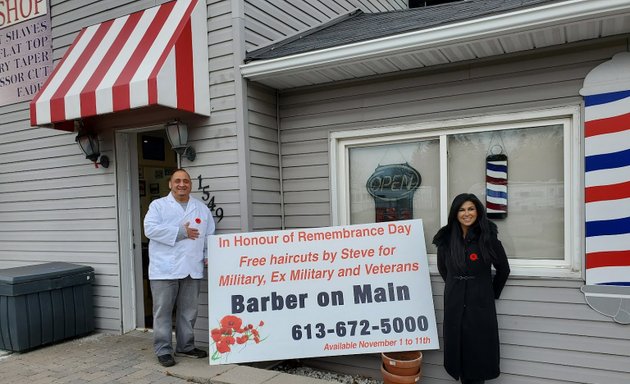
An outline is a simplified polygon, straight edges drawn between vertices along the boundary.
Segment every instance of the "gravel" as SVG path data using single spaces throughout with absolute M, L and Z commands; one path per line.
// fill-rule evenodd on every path
M 285 372 L 291 374 L 299 375 L 345 384 L 383 384 L 383 381 L 371 378 L 355 375 L 345 374 L 326 371 L 316 369 L 304 366 L 295 366 L 295 364 L 287 363 L 282 363 L 274 368 L 274 370 Z

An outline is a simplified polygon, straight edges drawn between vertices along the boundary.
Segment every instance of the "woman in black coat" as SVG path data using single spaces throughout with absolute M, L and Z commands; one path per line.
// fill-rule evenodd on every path
M 447 225 L 439 230 L 432 241 L 438 247 L 437 258 L 439 272 L 445 282 L 444 299 L 444 322 L 443 326 L 444 346 L 444 366 L 448 373 L 456 380 L 460 378 L 462 383 L 480 383 L 499 376 L 499 341 L 495 302 L 499 297 L 510 272 L 507 256 L 501 243 L 498 239 L 496 224 L 488 220 L 484 206 L 474 194 L 460 194 L 454 199 L 450 209 Z M 495 266 L 496 274 L 492 278 L 491 265 Z

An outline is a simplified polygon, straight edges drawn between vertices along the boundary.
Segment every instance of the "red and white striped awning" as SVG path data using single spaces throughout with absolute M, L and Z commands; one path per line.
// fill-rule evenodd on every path
M 158 105 L 187 111 L 206 116 L 210 115 L 206 4 L 200 0 L 177 0 L 83 29 L 73 43 L 30 105 L 31 125 L 48 126 L 67 121 L 142 107 Z M 58 124 L 57 128 L 63 129 L 69 124 Z

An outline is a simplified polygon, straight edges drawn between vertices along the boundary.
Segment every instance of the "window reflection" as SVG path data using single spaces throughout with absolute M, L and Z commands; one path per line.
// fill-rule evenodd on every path
M 428 253 L 436 253 L 435 247 L 431 243 L 432 236 L 439 228 L 439 143 L 437 139 L 420 141 L 351 148 L 349 152 L 350 184 L 350 219 L 352 224 L 376 222 L 377 209 L 374 199 L 368 192 L 365 184 L 379 166 L 393 164 L 407 164 L 414 169 L 419 172 L 422 180 L 420 185 L 413 195 L 413 219 L 422 218 L 425 231 L 425 239 Z
M 508 213 L 507 218 L 493 221 L 498 225 L 501 239 L 509 258 L 546 259 L 564 259 L 564 208 L 563 129 L 562 125 L 549 126 L 455 135 L 449 137 L 449 155 L 448 160 L 449 174 L 448 187 L 450 201 L 459 193 L 466 192 L 474 193 L 484 202 L 486 198 L 485 181 L 485 158 L 488 154 L 490 144 L 499 142 L 508 158 Z
M 498 224 L 501 239 L 510 258 L 563 260 L 564 256 L 564 179 L 563 125 L 548 125 L 528 128 L 450 135 L 448 139 L 448 205 L 457 194 L 464 192 L 474 193 L 484 202 L 486 198 L 486 157 L 499 147 L 508 156 L 508 213 L 506 218 L 493 220 Z M 435 253 L 436 249 L 430 241 L 440 227 L 440 191 L 439 138 L 349 148 L 350 224 L 377 222 L 377 208 L 374 198 L 368 193 L 366 182 L 379 166 L 391 164 L 408 164 L 420 173 L 422 182 L 413 195 L 413 218 L 421 218 L 423 222 L 428 253 Z

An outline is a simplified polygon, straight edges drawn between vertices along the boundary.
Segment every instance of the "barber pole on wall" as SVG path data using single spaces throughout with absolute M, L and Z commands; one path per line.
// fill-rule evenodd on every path
M 592 308 L 622 324 L 630 324 L 630 53 L 624 52 L 616 55 L 610 60 L 593 69 L 585 78 L 584 86 L 580 92 L 584 98 L 585 110 L 584 144 L 585 194 L 585 209 L 586 285 L 582 288 L 587 302 Z
M 507 189 L 508 185 L 508 159 L 506 155 L 501 153 L 487 156 L 486 161 L 486 204 L 487 216 L 492 219 L 503 219 L 507 217 L 508 203 L 508 193 Z

